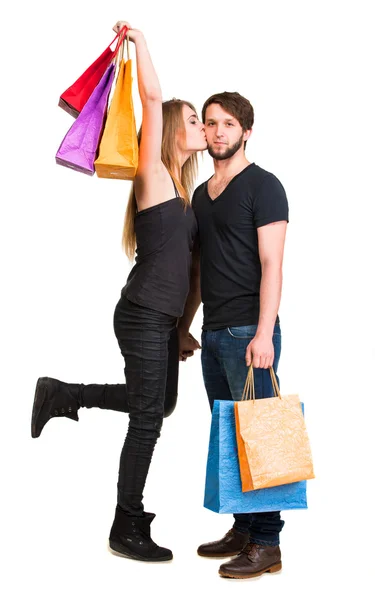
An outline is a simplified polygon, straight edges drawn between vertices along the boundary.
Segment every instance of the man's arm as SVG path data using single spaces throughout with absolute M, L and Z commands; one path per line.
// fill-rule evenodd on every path
M 178 328 L 180 355 L 180 360 L 186 360 L 186 358 L 193 355 L 194 351 L 200 347 L 199 343 L 193 337 L 188 331 L 201 302 L 200 283 L 200 255 L 198 242 L 196 241 L 193 248 L 192 255 L 192 264 L 190 278 L 190 287 L 185 306 L 183 316 L 179 319 Z
M 272 340 L 274 327 L 281 299 L 282 283 L 282 265 L 287 224 L 286 220 L 266 225 L 257 229 L 259 254 L 261 263 L 262 271 L 260 290 L 260 315 L 256 335 L 247 348 L 246 355 L 246 365 L 253 363 L 254 368 L 268 368 L 273 365 L 274 351 Z

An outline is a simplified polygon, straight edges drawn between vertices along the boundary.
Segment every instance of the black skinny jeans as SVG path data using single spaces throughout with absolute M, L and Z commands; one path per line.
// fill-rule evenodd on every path
M 118 505 L 131 516 L 143 516 L 143 492 L 155 445 L 161 431 L 165 410 L 166 390 L 168 386 L 168 401 L 173 404 L 171 390 L 175 389 L 177 397 L 178 363 L 179 358 L 177 332 L 176 328 L 177 322 L 176 318 L 130 302 L 126 297 L 121 296 L 114 313 L 114 329 L 125 363 L 126 393 L 129 416 L 129 425 L 120 459 L 118 483 Z M 121 386 L 109 386 L 108 387 L 121 388 Z

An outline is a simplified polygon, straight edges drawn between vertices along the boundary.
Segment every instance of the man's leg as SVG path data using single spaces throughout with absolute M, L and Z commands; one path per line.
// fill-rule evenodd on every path
M 236 528 L 249 531 L 250 535 L 249 543 L 239 555 L 227 563 L 221 565 L 219 572 L 223 577 L 240 578 L 249 578 L 267 572 L 273 572 L 281 569 L 281 556 L 279 546 L 279 534 L 284 524 L 280 517 L 280 511 L 273 512 L 238 514 L 234 515 Z M 227 329 L 221 340 L 220 351 L 221 364 L 225 370 L 233 398 L 237 401 L 241 400 L 245 381 L 248 371 L 245 360 L 246 348 L 255 335 L 258 326 L 231 327 Z M 274 396 L 270 374 L 268 369 L 254 369 L 254 376 L 255 398 L 260 399 Z M 281 332 L 279 326 L 275 326 L 273 338 L 274 352 L 274 360 L 273 367 L 276 374 L 281 352 Z
M 203 378 L 211 410 L 212 412 L 213 404 L 215 399 L 232 400 L 231 392 L 224 372 L 215 354 L 215 349 L 220 331 L 202 331 L 202 348 L 201 357 Z
M 202 351 L 201 355 L 203 376 L 211 410 L 215 399 L 226 400 L 232 400 L 231 392 L 223 370 L 216 356 L 217 343 L 220 338 L 221 331 L 204 331 L 202 335 Z M 198 554 L 201 556 L 214 558 L 236 556 L 245 546 L 249 539 L 249 533 L 248 528 L 244 531 L 233 528 L 226 533 L 222 539 L 203 544 L 198 549 Z
M 248 369 L 245 360 L 246 348 L 256 334 L 257 325 L 233 327 L 224 330 L 220 340 L 220 360 L 226 375 L 233 399 L 237 401 L 241 400 Z M 250 531 L 251 539 L 257 543 L 267 543 L 267 545 L 279 545 L 279 534 L 285 522 L 281 521 L 279 512 L 271 513 L 248 513 L 235 515 L 235 528 L 241 531 Z M 258 399 L 270 397 L 274 395 L 269 369 L 254 369 L 254 375 L 255 397 Z M 276 374 L 281 352 L 281 332 L 279 326 L 275 326 L 273 338 L 274 350 L 274 362 L 273 367 Z

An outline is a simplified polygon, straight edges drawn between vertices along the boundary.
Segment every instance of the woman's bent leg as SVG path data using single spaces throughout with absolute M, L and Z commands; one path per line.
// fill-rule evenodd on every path
M 97 408 L 127 413 L 129 412 L 127 389 L 126 384 L 85 384 L 68 383 L 49 377 L 38 378 L 35 391 L 31 425 L 32 437 L 39 437 L 46 423 L 53 417 L 67 417 L 78 421 L 78 411 L 81 407 L 88 408 Z M 164 417 L 170 416 L 174 411 L 177 400 L 179 362 L 177 329 L 172 329 L 168 344 L 168 366 L 164 406 Z
M 32 437 L 39 437 L 46 423 L 53 417 L 68 417 L 78 422 L 78 408 L 98 408 L 127 413 L 129 412 L 127 384 L 74 384 L 47 377 L 42 377 L 37 380 L 32 413 Z M 175 327 L 171 332 L 168 343 L 168 365 L 164 407 L 164 417 L 170 416 L 176 407 L 178 386 L 179 358 L 177 330 Z
M 81 406 L 87 408 L 98 407 L 102 409 L 119 411 L 129 413 L 128 393 L 127 384 L 89 384 L 81 386 L 80 395 L 80 400 Z M 179 363 L 178 337 L 176 328 L 173 328 L 170 333 L 168 341 L 168 362 L 164 406 L 164 418 L 170 416 L 174 410 L 177 402 L 178 385 Z M 169 316 L 167 318 L 169 323 Z

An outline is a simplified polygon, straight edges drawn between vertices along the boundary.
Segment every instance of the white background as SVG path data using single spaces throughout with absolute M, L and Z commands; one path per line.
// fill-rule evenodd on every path
M 374 294 L 373 289 L 374 155 L 373 33 L 369 2 L 295 1 L 168 2 L 72 0 L 56 3 L 36 2 L 15 2 L 1 21 L 2 90 L 1 175 L 2 340 L 1 534 L 4 598 L 143 598 L 179 596 L 227 598 L 229 594 L 257 594 L 267 598 L 312 598 L 368 591 L 373 563 L 373 497 L 369 490 L 373 474 L 374 388 Z M 39 439 L 30 439 L 30 418 L 36 378 L 47 375 L 71 382 L 114 383 L 123 381 L 123 363 L 112 328 L 113 310 L 130 269 L 120 244 L 129 183 L 89 177 L 55 165 L 55 153 L 73 118 L 57 107 L 58 97 L 112 41 L 111 27 L 121 18 L 144 31 L 166 100 L 174 96 L 194 102 L 199 112 L 205 99 L 215 91 L 238 91 L 252 101 L 255 111 L 255 127 L 247 149 L 248 159 L 275 173 L 287 190 L 290 212 L 284 267 L 284 284 L 280 315 L 284 339 L 279 372 L 283 392 L 298 393 L 304 401 L 317 478 L 308 484 L 309 510 L 282 513 L 286 523 L 282 533 L 283 573 L 242 582 L 223 580 L 216 574 L 220 562 L 197 557 L 196 546 L 220 537 L 232 526 L 230 515 L 218 515 L 202 508 L 210 416 L 201 375 L 199 352 L 181 367 L 178 408 L 166 422 L 156 448 L 145 492 L 145 509 L 156 513 L 152 537 L 175 552 L 172 564 L 146 564 L 114 557 L 107 550 L 107 539 L 115 508 L 118 461 L 127 426 L 127 415 L 82 409 L 79 424 L 65 419 L 52 419 Z M 213 174 L 211 158 L 204 155 L 197 184 Z M 200 336 L 201 310 L 191 326 L 194 336 Z M 134 94 L 137 122 L 140 126 L 140 106 L 134 78 Z

